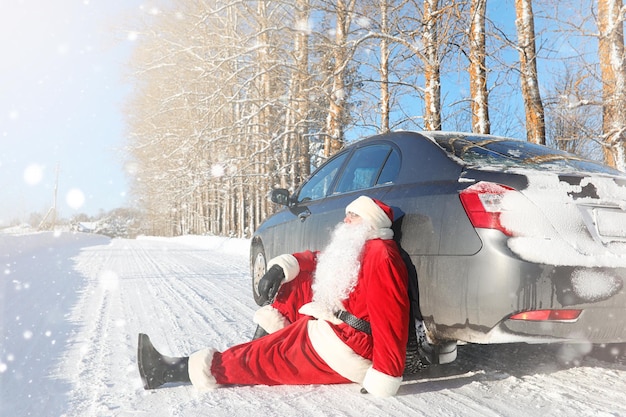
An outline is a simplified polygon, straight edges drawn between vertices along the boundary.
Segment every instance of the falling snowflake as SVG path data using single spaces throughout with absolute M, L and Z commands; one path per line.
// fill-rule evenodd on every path
M 33 186 L 41 182 L 43 177 L 43 173 L 44 167 L 41 165 L 34 163 L 28 166 L 24 171 L 23 177 L 26 184 Z
M 224 176 L 225 172 L 225 169 L 223 165 L 219 164 L 216 164 L 211 167 L 211 176 L 217 178 Z
M 76 210 L 82 207 L 85 201 L 85 197 L 83 192 L 81 190 L 74 188 L 69 191 L 66 196 L 66 202 L 72 209 Z

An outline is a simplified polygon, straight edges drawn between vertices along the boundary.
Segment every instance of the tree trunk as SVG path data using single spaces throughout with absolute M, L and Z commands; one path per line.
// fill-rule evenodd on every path
M 347 49 L 347 43 L 348 33 L 351 21 L 351 16 L 354 6 L 354 0 L 338 0 L 335 7 L 336 15 L 336 28 L 333 61 L 332 88 L 330 92 L 329 106 L 327 120 L 327 134 L 324 145 L 324 156 L 328 157 L 332 155 L 342 148 L 344 143 L 344 135 L 343 126 L 346 109 L 346 74 L 347 60 L 349 56 Z
M 488 104 L 487 76 L 486 59 L 485 32 L 485 20 L 487 0 L 472 0 L 470 10 L 470 29 L 469 33 L 470 55 L 470 66 L 469 70 L 472 119 L 472 132 L 477 133 L 486 134 L 490 134 L 490 124 Z
M 624 60 L 624 44 L 622 0 L 598 0 L 598 25 L 600 34 L 599 45 L 599 58 L 602 75 L 603 95 L 603 119 L 604 151 L 605 163 L 626 172 L 626 66 Z
M 380 99 L 380 110 L 381 114 L 380 119 L 380 130 L 382 134 L 390 131 L 390 101 L 389 78 L 389 59 L 390 55 L 389 46 L 387 35 L 389 35 L 388 14 L 388 9 L 389 7 L 388 0 L 380 0 L 381 26 L 381 31 L 383 35 L 380 40 L 380 63 L 379 70 L 381 78 L 380 83 L 381 94 Z
M 529 142 L 540 144 L 545 144 L 545 125 L 544 110 L 540 94 L 536 61 L 534 18 L 532 8 L 532 0 L 515 0 L 516 14 L 516 24 L 518 36 L 518 46 L 520 57 L 521 86 L 525 109 L 527 136 Z
M 308 144 L 308 127 L 309 99 L 308 95 L 309 89 L 309 36 L 308 22 L 310 14 L 310 0 L 296 0 L 295 7 L 295 22 L 297 30 L 294 39 L 294 70 L 291 76 L 290 89 L 290 102 L 287 111 L 289 115 L 288 140 L 289 144 L 288 149 L 283 156 L 285 166 L 290 166 L 288 180 L 281 186 L 294 189 L 310 174 L 310 162 Z
M 441 96 L 440 73 L 440 64 L 438 34 L 438 0 L 424 0 L 424 27 L 423 38 L 425 60 L 424 65 L 425 88 L 424 101 L 424 126 L 425 130 L 432 131 L 441 130 Z

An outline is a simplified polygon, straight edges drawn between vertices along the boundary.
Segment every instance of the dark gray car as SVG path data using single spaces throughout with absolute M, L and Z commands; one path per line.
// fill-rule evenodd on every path
M 626 292 L 623 287 L 626 276 L 626 174 L 603 165 L 554 149 L 508 138 L 462 133 L 432 132 L 396 132 L 371 137 L 352 144 L 331 158 L 291 195 L 285 190 L 273 190 L 272 200 L 287 207 L 266 220 L 254 234 L 251 245 L 251 259 L 254 293 L 268 259 L 280 254 L 324 248 L 333 227 L 343 219 L 345 206 L 362 194 L 382 200 L 394 208 L 395 215 L 394 228 L 399 245 L 409 256 L 417 272 L 420 309 L 430 336 L 435 343 L 457 342 L 488 343 L 528 342 L 533 343 L 559 342 L 626 343 Z

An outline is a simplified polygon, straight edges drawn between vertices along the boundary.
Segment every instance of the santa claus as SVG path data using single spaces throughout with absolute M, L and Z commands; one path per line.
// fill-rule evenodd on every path
M 210 390 L 222 385 L 250 385 L 358 383 L 369 393 L 382 397 L 395 395 L 402 381 L 409 325 L 408 274 L 391 229 L 393 214 L 391 207 L 363 195 L 347 206 L 345 221 L 337 226 L 327 247 L 321 252 L 308 251 L 278 256 L 268 263 L 268 271 L 259 284 L 260 296 L 274 301 L 255 312 L 254 321 L 269 334 L 249 342 L 232 347 L 222 352 L 209 348 L 193 353 L 189 358 L 171 358 L 160 355 L 152 346 L 147 335 L 139 335 L 138 362 L 145 388 L 153 389 L 167 382 L 189 381 L 200 390 Z

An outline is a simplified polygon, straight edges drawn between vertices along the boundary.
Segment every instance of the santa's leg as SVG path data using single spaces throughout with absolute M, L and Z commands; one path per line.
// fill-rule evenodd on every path
M 168 357 L 160 354 L 153 346 L 148 336 L 144 334 L 139 334 L 137 359 L 139 371 L 145 389 L 155 389 L 168 382 L 183 382 L 187 383 L 191 382 L 188 370 L 188 357 Z
M 264 306 L 256 311 L 253 320 L 258 325 L 253 338 L 254 339 L 273 333 L 285 327 L 303 317 L 299 312 L 300 307 L 312 300 L 312 291 L 311 287 L 312 277 L 310 272 L 301 272 L 296 278 L 282 285 L 272 303 Z
M 320 357 L 313 348 L 307 334 L 307 319 L 301 319 L 286 328 L 253 341 L 232 347 L 223 352 L 219 352 L 213 349 L 205 349 L 191 355 L 189 361 L 189 373 L 193 385 L 200 390 L 208 390 L 216 388 L 220 385 L 270 385 L 331 384 L 352 382 L 333 371 Z

